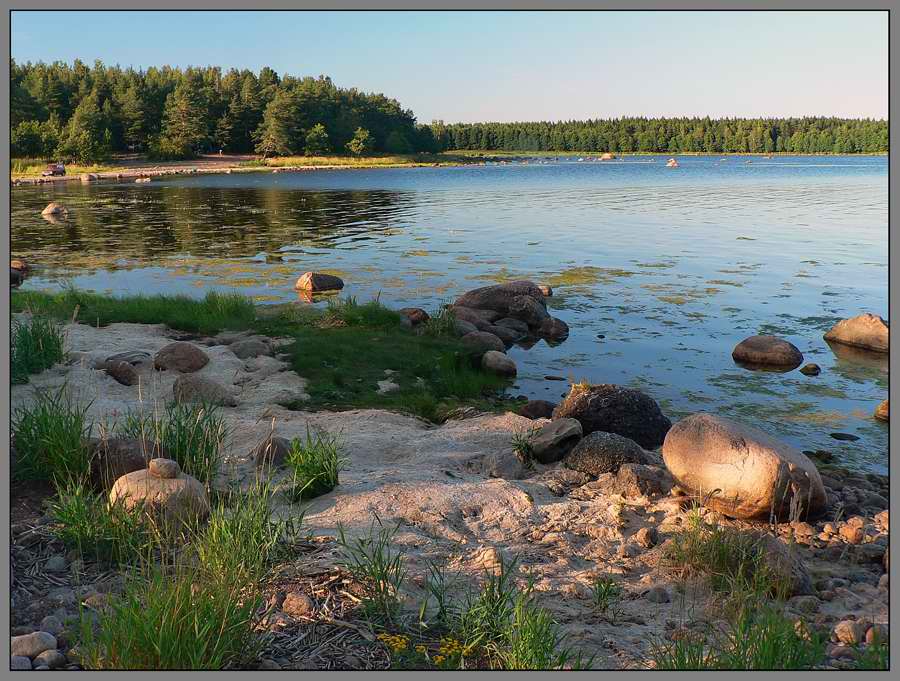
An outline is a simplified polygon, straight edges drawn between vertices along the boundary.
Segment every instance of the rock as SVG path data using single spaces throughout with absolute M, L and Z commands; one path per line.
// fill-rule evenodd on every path
M 517 372 L 517 368 L 515 362 L 503 353 L 493 350 L 489 350 L 482 355 L 481 362 L 482 368 L 486 371 L 502 376 L 511 377 L 516 376 Z
M 248 359 L 257 357 L 263 355 L 268 355 L 272 352 L 269 344 L 259 339 L 243 339 L 235 342 L 229 345 L 229 349 L 240 359 Z
M 659 467 L 640 464 L 627 463 L 620 466 L 619 470 L 613 481 L 613 491 L 627 498 L 642 497 L 650 497 L 656 495 L 665 495 L 670 492 L 672 485 L 672 478 L 665 469 Z
M 19 655 L 12 655 L 10 659 L 10 671 L 19 671 L 32 670 L 31 660 L 27 656 Z
M 527 476 L 527 471 L 523 462 L 512 451 L 503 451 L 488 454 L 483 458 L 482 463 L 484 473 L 490 477 L 509 480 L 520 480 Z
M 147 468 L 129 473 L 116 481 L 109 495 L 111 504 L 121 500 L 127 510 L 142 504 L 147 512 L 169 521 L 185 521 L 193 517 L 207 517 L 210 508 L 206 489 L 198 480 L 180 471 L 176 478 L 162 478 L 154 476 Z
M 651 588 L 645 595 L 648 600 L 654 603 L 667 603 L 671 601 L 670 593 L 663 587 L 658 585 Z
M 553 293 L 551 286 L 544 284 L 538 284 L 538 288 L 545 297 L 552 297 Z
M 41 631 L 37 631 L 32 633 L 24 635 L 11 637 L 11 647 L 10 652 L 11 656 L 23 656 L 29 658 L 34 658 L 46 650 L 53 650 L 57 648 L 57 639 L 50 633 Z
M 549 314 L 543 304 L 533 297 L 526 295 L 522 295 L 514 298 L 509 304 L 508 313 L 511 317 L 522 320 L 531 327 L 542 327 L 543 323 L 551 319 Z
M 844 523 L 844 524 L 840 526 L 838 534 L 850 544 L 859 544 L 865 539 L 865 532 L 863 528 L 858 526 Z
M 567 324 L 558 318 L 552 317 L 547 317 L 541 324 L 538 330 L 538 335 L 550 341 L 563 341 L 569 336 L 569 328 Z
M 14 288 L 18 288 L 22 284 L 24 280 L 24 275 L 21 271 L 16 269 L 10 268 L 10 286 Z
M 889 419 L 889 400 L 886 399 L 878 405 L 874 413 L 874 417 L 879 420 L 887 422 Z
M 653 527 L 643 527 L 636 532 L 634 536 L 634 541 L 640 546 L 648 549 L 657 545 L 659 537 L 657 529 Z
M 858 316 L 838 322 L 824 335 L 824 340 L 876 352 L 887 353 L 889 349 L 889 328 L 887 324 L 880 316 L 869 313 L 865 313 Z
M 516 411 L 516 413 L 530 419 L 547 418 L 551 418 L 556 404 L 545 400 L 530 400 Z
M 502 565 L 504 561 L 501 552 L 497 549 L 493 547 L 485 547 L 474 554 L 472 561 L 475 567 L 488 572 L 499 574 Z
M 30 268 L 25 260 L 17 258 L 12 258 L 10 261 L 10 269 L 19 271 L 24 274 L 28 272 Z
M 560 460 L 575 446 L 582 437 L 582 425 L 574 418 L 561 418 L 552 421 L 541 427 L 531 439 L 532 453 L 535 459 L 544 464 L 549 464 Z
M 768 519 L 773 511 L 777 517 L 787 515 L 794 499 L 800 511 L 807 514 L 815 514 L 824 508 L 826 500 L 825 490 L 815 465 L 801 452 L 757 429 L 712 414 L 698 413 L 677 422 L 666 435 L 662 450 L 664 462 L 679 486 L 702 499 L 704 505 L 725 515 L 746 519 Z
M 56 615 L 48 615 L 41 620 L 40 627 L 40 631 L 45 631 L 57 637 L 63 630 L 63 623 Z
M 105 371 L 107 374 L 119 383 L 126 386 L 133 386 L 139 382 L 139 375 L 133 365 L 124 361 L 115 361 L 113 362 L 106 362 Z
M 607 472 L 616 473 L 622 464 L 629 463 L 648 464 L 643 449 L 633 441 L 625 437 L 612 433 L 601 431 L 596 431 L 584 437 L 565 458 L 564 464 L 568 467 L 595 477 Z
M 281 609 L 287 614 L 293 617 L 311 617 L 315 611 L 315 607 L 311 599 L 305 594 L 301 592 L 289 592 L 286 596 Z
M 802 595 L 814 595 L 815 591 L 808 570 L 795 551 L 791 551 L 785 543 L 773 535 L 760 532 L 750 532 L 750 536 L 754 538 L 754 544 L 757 548 L 763 561 L 770 573 L 784 590 L 787 597 Z
M 137 438 L 110 438 L 98 440 L 92 443 L 90 478 L 92 485 L 97 489 L 109 490 L 118 478 L 126 474 L 135 471 L 144 469 L 151 458 L 166 455 L 160 445 L 154 442 L 147 442 Z
M 280 671 L 282 668 L 278 663 L 271 659 L 267 658 L 262 658 L 257 669 L 262 670 Z
M 190 343 L 182 341 L 177 341 L 165 346 L 157 352 L 154 358 L 154 365 L 157 370 L 173 370 L 183 373 L 193 373 L 204 367 L 209 362 L 209 358 L 203 350 Z
M 410 324 L 414 327 L 426 322 L 431 318 L 426 311 L 420 308 L 412 307 L 406 307 L 401 309 L 397 312 L 409 320 Z
M 611 384 L 588 385 L 578 384 L 572 386 L 569 394 L 554 411 L 554 418 L 572 417 L 580 421 L 585 435 L 597 431 L 612 432 L 631 439 L 644 448 L 653 449 L 661 444 L 672 423 L 662 413 L 657 403 L 651 398 L 639 391 Z
M 52 202 L 43 209 L 41 215 L 50 215 L 59 216 L 68 214 L 68 210 L 62 203 Z
M 297 279 L 294 288 L 300 290 L 314 292 L 334 290 L 340 290 L 344 288 L 344 283 L 342 279 L 336 276 L 328 274 L 313 272 L 306 272 Z
M 100 179 L 98 175 L 93 173 L 82 173 L 79 178 L 82 183 L 86 183 Z
M 543 304 L 543 294 L 540 288 L 532 282 L 520 280 L 506 283 L 483 287 L 469 291 L 458 298 L 453 305 L 476 309 L 483 309 L 496 311 L 505 315 L 509 313 L 510 305 L 514 299 L 520 296 L 528 296 Z
M 803 360 L 802 354 L 797 347 L 783 339 L 768 335 L 756 335 L 742 341 L 733 349 L 732 356 L 735 362 L 755 366 L 767 366 L 793 369 L 800 365 Z
M 149 177 L 139 177 L 134 180 L 135 183 L 147 183 L 151 182 L 151 178 Z
M 459 319 L 455 319 L 454 326 L 457 336 L 464 337 L 469 334 L 477 332 L 478 328 L 473 324 L 464 320 Z
M 865 641 L 866 632 L 868 627 L 864 622 L 852 620 L 842 620 L 834 627 L 833 634 L 840 643 L 849 644 L 858 644 Z
M 270 435 L 258 445 L 251 453 L 258 467 L 268 465 L 277 467 L 283 465 L 292 447 L 291 443 L 287 438 Z
M 865 644 L 870 645 L 881 642 L 885 643 L 889 640 L 888 635 L 888 629 L 886 625 L 882 624 L 874 624 L 867 629 L 865 636 Z M 885 579 L 888 575 L 883 575 L 881 579 Z
M 230 407 L 235 407 L 238 403 L 236 396 L 224 386 L 212 379 L 204 376 L 189 374 L 183 374 L 177 378 L 173 385 L 173 392 L 176 402 L 183 403 L 195 401 Z
M 378 394 L 386 394 L 400 390 L 399 384 L 388 379 L 377 381 L 378 388 L 377 391 Z
M 149 461 L 148 469 L 150 474 L 156 478 L 165 479 L 173 479 L 177 478 L 180 472 L 180 467 L 177 462 L 171 459 L 161 458 L 155 458 Z
M 830 433 L 830 437 L 837 440 L 842 441 L 855 441 L 859 440 L 859 437 L 855 435 L 847 433 L 836 432 L 834 433 Z
M 889 510 L 883 510 L 875 515 L 873 519 L 875 525 L 887 533 L 889 530 Z
M 457 320 L 463 320 L 475 326 L 477 330 L 485 330 L 492 326 L 494 319 L 499 317 L 499 313 L 488 310 L 477 310 L 468 308 L 461 306 L 453 306 L 452 309 L 454 316 Z
M 818 364 L 813 363 L 809 363 L 805 365 L 800 369 L 801 373 L 808 376 L 817 376 L 821 373 L 821 369 Z
M 494 326 L 504 327 L 516 332 L 524 336 L 529 333 L 529 328 L 528 324 L 521 320 L 509 317 L 505 317 L 493 322 Z
M 523 338 L 523 334 L 505 326 L 487 325 L 481 330 L 494 335 L 501 339 L 505 345 L 511 345 Z
M 68 566 L 65 557 L 57 554 L 58 555 L 51 556 L 46 562 L 43 569 L 48 572 L 65 572 Z
M 462 337 L 462 342 L 471 353 L 479 356 L 491 350 L 501 353 L 505 352 L 505 345 L 500 339 L 492 334 L 480 331 L 476 331 L 468 334 Z
M 59 651 L 55 649 L 51 650 L 46 650 L 35 657 L 34 662 L 35 667 L 44 666 L 50 669 L 57 669 L 65 666 L 67 663 L 66 657 Z
M 153 359 L 149 352 L 142 351 L 128 351 L 108 356 L 105 361 L 94 366 L 98 369 L 105 369 L 108 364 L 114 363 L 119 361 L 128 363 L 134 366 L 148 365 L 152 364 Z

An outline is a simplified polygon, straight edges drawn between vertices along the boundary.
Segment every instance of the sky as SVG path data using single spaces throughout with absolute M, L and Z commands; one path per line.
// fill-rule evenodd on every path
M 329 75 L 337 85 L 379 92 L 397 99 L 423 122 L 439 119 L 450 122 L 583 119 L 628 116 L 790 116 L 817 115 L 888 118 L 888 21 L 886 12 L 375 12 L 264 12 L 13 11 L 11 18 L 11 53 L 17 62 L 82 60 L 126 67 L 213 65 L 255 70 L 268 65 L 282 75 Z

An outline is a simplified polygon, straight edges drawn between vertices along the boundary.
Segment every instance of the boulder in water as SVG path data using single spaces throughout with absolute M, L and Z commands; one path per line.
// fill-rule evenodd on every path
M 793 369 L 799 366 L 803 361 L 803 356 L 797 347 L 783 339 L 769 335 L 756 335 L 742 341 L 733 349 L 732 356 L 734 361 L 752 366 L 771 367 Z
M 306 272 L 297 279 L 294 289 L 306 291 L 315 292 L 334 290 L 341 290 L 344 286 L 343 280 L 337 276 L 323 273 L 311 272 Z
M 824 340 L 876 352 L 887 353 L 889 349 L 889 328 L 886 322 L 880 316 L 869 313 L 865 313 L 855 317 L 843 320 L 834 325 L 824 336 Z

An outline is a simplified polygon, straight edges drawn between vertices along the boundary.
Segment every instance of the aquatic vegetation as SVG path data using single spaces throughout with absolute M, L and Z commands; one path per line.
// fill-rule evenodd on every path
M 550 276 L 546 282 L 552 287 L 594 286 L 600 284 L 611 284 L 622 278 L 631 277 L 638 273 L 617 268 L 610 268 L 590 266 L 581 266 L 567 269 Z

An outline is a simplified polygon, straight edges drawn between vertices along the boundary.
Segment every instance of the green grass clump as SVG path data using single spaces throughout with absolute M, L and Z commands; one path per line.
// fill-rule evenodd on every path
M 209 292 L 201 301 L 184 296 L 154 295 L 150 296 L 138 295 L 122 297 L 111 297 L 69 289 L 58 293 L 27 291 L 16 291 L 11 297 L 11 307 L 13 311 L 28 311 L 67 321 L 74 318 L 87 324 L 103 326 L 113 323 L 165 324 L 171 328 L 191 332 L 211 334 L 226 330 L 246 330 L 253 326 L 255 319 L 255 308 L 251 299 L 238 293 Z
M 145 414 L 133 412 L 126 414 L 123 421 L 117 428 L 122 436 L 139 439 L 145 442 L 158 443 L 167 456 L 178 462 L 182 471 L 198 479 L 209 487 L 218 471 L 223 457 L 222 447 L 227 434 L 227 427 L 218 407 L 199 402 L 183 403 L 169 402 L 162 414 Z
M 152 533 L 146 516 L 139 505 L 128 510 L 121 499 L 109 504 L 106 495 L 92 490 L 83 481 L 69 480 L 58 491 L 56 497 L 49 502 L 49 514 L 55 523 L 54 534 L 67 548 L 77 550 L 82 557 L 110 563 L 124 563 L 146 556 L 152 541 Z
M 624 593 L 621 587 L 612 576 L 605 575 L 595 578 L 591 585 L 592 601 L 594 606 L 601 614 L 605 614 L 609 612 L 614 612 L 615 608 Z
M 12 384 L 23 384 L 28 382 L 29 375 L 40 373 L 64 359 L 64 336 L 61 326 L 52 320 L 41 317 L 34 317 L 29 320 L 20 322 L 13 322 L 10 335 L 10 358 L 11 380 Z
M 427 320 L 424 324 L 424 333 L 431 336 L 446 336 L 451 337 L 455 335 L 456 329 L 456 317 L 450 304 L 442 304 L 438 311 Z
M 319 326 L 325 327 L 341 325 L 353 327 L 363 327 L 376 328 L 395 327 L 400 324 L 401 314 L 382 305 L 377 299 L 361 304 L 357 302 L 355 296 L 342 299 L 332 299 L 328 300 Z
M 289 496 L 296 501 L 318 497 L 331 491 L 338 485 L 340 472 L 346 464 L 347 459 L 341 456 L 342 445 L 338 437 L 323 431 L 318 431 L 313 434 L 308 428 L 305 441 L 298 438 L 292 440 L 291 449 L 285 460 L 286 465 L 292 474 L 292 485 L 288 492 Z
M 60 488 L 69 480 L 82 480 L 87 478 L 90 470 L 90 453 L 86 441 L 91 431 L 86 416 L 88 406 L 79 404 L 71 397 L 65 385 L 57 390 L 38 391 L 32 404 L 17 408 L 12 415 L 12 430 L 16 453 L 13 474 L 14 479 L 50 481 Z

